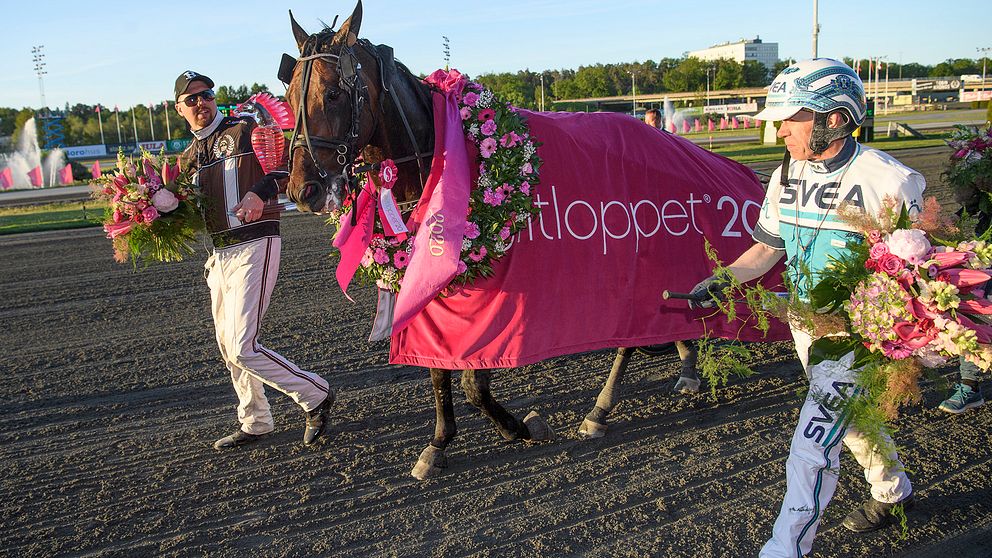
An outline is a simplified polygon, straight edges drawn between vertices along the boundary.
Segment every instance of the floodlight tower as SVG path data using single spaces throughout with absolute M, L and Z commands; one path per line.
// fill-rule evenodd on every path
M 45 55 L 43 51 L 45 45 L 38 45 L 31 48 L 32 56 L 32 60 L 34 64 L 34 70 L 38 76 L 41 102 L 41 110 L 46 110 L 46 105 L 43 82 L 43 75 L 47 74 L 45 68 L 47 64 L 44 62 Z
M 443 42 L 443 49 L 445 64 L 445 71 L 449 70 L 450 60 L 450 42 L 448 36 L 442 36 Z

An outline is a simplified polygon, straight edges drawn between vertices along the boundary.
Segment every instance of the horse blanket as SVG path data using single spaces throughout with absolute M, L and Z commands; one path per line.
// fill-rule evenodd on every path
M 788 328 L 777 322 L 765 338 L 754 327 L 749 313 L 741 305 L 738 321 L 730 323 L 712 310 L 690 310 L 684 300 L 662 300 L 662 291 L 686 292 L 712 272 L 713 264 L 703 252 L 706 238 L 726 264 L 749 248 L 765 191 L 753 172 L 743 165 L 707 151 L 678 136 L 654 128 L 622 114 L 523 112 L 543 162 L 534 198 L 541 211 L 512 240 L 512 246 L 494 268 L 494 275 L 432 300 L 408 319 L 405 328 L 392 330 L 390 363 L 450 369 L 474 369 L 522 366 L 556 356 L 605 348 L 641 346 L 710 336 L 754 341 L 790 339 Z M 765 286 L 781 291 L 781 268 L 766 275 Z M 444 139 L 444 117 L 436 114 L 438 146 Z

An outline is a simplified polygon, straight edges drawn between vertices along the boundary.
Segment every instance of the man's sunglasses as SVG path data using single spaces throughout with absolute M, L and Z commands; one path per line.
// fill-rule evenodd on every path
M 202 98 L 205 103 L 215 100 L 215 92 L 211 89 L 207 89 L 200 92 L 193 94 L 178 102 L 184 103 L 187 107 L 194 107 L 198 104 L 198 99 Z

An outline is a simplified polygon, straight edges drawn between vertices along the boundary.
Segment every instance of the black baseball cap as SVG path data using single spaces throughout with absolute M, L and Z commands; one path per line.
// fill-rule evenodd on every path
M 208 77 L 191 70 L 187 70 L 178 76 L 175 83 L 175 98 L 177 101 L 179 97 L 186 92 L 192 82 L 196 81 L 200 81 L 204 83 L 210 88 L 214 88 L 214 82 Z

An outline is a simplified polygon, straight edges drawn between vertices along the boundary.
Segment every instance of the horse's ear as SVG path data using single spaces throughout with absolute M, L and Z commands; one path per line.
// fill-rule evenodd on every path
M 299 49 L 302 52 L 304 44 L 309 37 L 309 35 L 296 21 L 290 9 L 289 13 L 291 21 L 292 30 Z
M 335 35 L 333 42 L 336 44 L 340 44 L 344 43 L 350 46 L 354 45 L 357 41 L 358 36 L 361 24 L 362 14 L 362 5 L 361 0 L 358 0 L 356 7 L 352 15 L 343 23 L 341 27 Z

